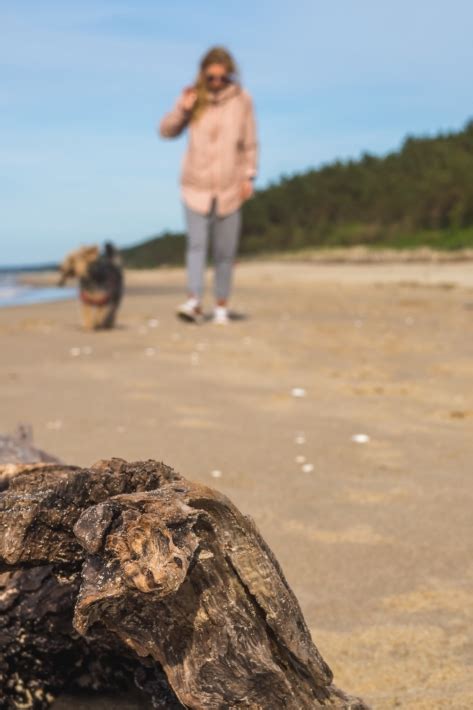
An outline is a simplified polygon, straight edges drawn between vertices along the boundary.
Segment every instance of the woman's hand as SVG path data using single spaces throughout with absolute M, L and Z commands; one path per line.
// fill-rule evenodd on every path
M 245 201 L 249 199 L 253 196 L 254 192 L 253 182 L 250 180 L 246 180 L 242 183 L 241 190 L 241 198 Z
M 197 92 L 194 87 L 188 87 L 184 89 L 181 99 L 181 105 L 184 110 L 190 112 L 193 108 L 197 99 Z

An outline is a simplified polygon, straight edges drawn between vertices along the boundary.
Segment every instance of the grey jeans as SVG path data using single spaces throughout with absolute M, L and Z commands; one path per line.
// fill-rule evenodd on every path
M 241 214 L 239 210 L 220 218 L 216 213 L 215 201 L 209 214 L 200 214 L 185 206 L 185 214 L 187 226 L 187 251 L 186 255 L 188 286 L 188 293 L 198 298 L 202 297 L 209 236 L 211 235 L 213 259 L 215 267 L 214 292 L 216 300 L 227 300 L 231 290 L 233 265 L 238 246 L 241 226 Z

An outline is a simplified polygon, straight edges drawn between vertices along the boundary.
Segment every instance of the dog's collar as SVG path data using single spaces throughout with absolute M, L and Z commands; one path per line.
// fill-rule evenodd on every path
M 80 294 L 80 300 L 84 303 L 88 305 L 98 306 L 102 306 L 108 304 L 111 300 L 111 294 L 105 293 L 99 293 L 95 294 L 81 289 Z

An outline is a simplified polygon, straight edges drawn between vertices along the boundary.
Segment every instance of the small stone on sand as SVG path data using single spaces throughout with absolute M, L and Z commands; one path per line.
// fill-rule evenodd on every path
M 298 387 L 294 387 L 291 391 L 292 396 L 296 398 L 301 398 L 306 396 L 306 391 L 304 388 Z
M 309 473 L 313 472 L 314 468 L 313 464 L 309 463 L 307 463 L 302 466 L 302 471 L 305 473 Z
M 362 444 L 367 443 L 370 441 L 370 437 L 366 434 L 360 433 L 361 434 L 356 434 L 351 437 L 351 438 L 353 442 Z
M 63 424 L 62 420 L 58 419 L 56 420 L 48 421 L 46 425 L 48 429 L 54 430 L 58 430 L 62 429 Z
M 211 476 L 214 478 L 221 478 L 222 476 L 223 475 L 221 470 L 212 470 L 211 472 Z

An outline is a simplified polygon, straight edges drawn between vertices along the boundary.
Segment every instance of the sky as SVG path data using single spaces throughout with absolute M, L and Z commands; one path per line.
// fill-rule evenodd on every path
M 0 0 L 0 265 L 31 264 L 57 260 L 77 245 L 111 240 L 126 246 L 166 230 L 183 229 L 179 184 L 180 161 L 185 147 L 185 136 L 170 142 L 158 138 L 155 128 L 163 113 L 171 108 L 182 88 L 193 81 L 200 56 L 214 43 L 228 46 L 240 65 L 243 83 L 253 96 L 257 114 L 261 151 L 258 188 L 281 177 L 335 160 L 359 157 L 364 152 L 382 154 L 399 148 L 406 135 L 429 135 L 461 128 L 473 114 L 473 41 L 473 3 L 469 0 L 292 0 L 241 0 L 231 3 L 194 0 Z

